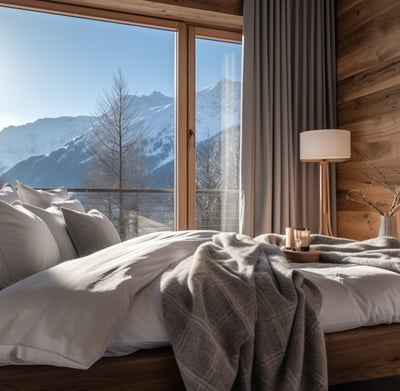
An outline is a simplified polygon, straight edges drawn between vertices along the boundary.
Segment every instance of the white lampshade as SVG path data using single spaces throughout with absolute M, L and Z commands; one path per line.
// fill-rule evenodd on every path
M 300 160 L 308 162 L 318 162 L 323 161 L 338 162 L 350 159 L 351 155 L 351 136 L 350 131 L 339 129 L 323 129 L 319 130 L 315 130 L 305 131 L 300 133 Z

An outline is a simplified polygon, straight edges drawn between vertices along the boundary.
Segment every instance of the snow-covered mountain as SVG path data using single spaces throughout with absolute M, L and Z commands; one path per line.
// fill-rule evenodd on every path
M 42 155 L 47 154 L 62 146 L 74 138 L 85 133 L 91 128 L 96 117 L 84 116 L 78 116 L 76 117 L 69 117 L 49 118 L 39 119 L 32 123 L 28 123 L 21 126 L 10 126 L 3 129 L 0 133 L 0 172 L 10 168 L 19 162 L 35 155 Z
M 11 183 L 15 186 L 15 180 L 18 179 L 25 183 L 35 187 L 54 187 L 62 185 L 69 187 L 75 187 L 79 186 L 79 179 L 87 167 L 87 163 L 91 157 L 88 151 L 84 134 L 75 138 L 63 146 L 45 155 L 39 155 L 33 156 L 16 164 L 13 168 L 3 174 L 4 181 Z
M 0 134 L 0 166 L 11 167 L 3 173 L 4 179 L 12 183 L 17 179 L 32 186 L 45 187 L 64 185 L 71 187 L 79 187 L 81 178 L 88 166 L 91 156 L 88 150 L 93 140 L 92 128 L 96 121 L 96 117 L 64 117 L 60 118 L 45 119 L 21 126 L 5 128 Z M 166 186 L 166 178 L 173 178 L 174 136 L 174 99 L 154 91 L 151 95 L 131 96 L 131 106 L 135 117 L 143 121 L 145 132 L 143 143 L 145 155 L 145 167 L 150 176 L 149 181 L 152 187 Z M 240 98 L 240 83 L 227 80 L 223 80 L 216 84 L 198 92 L 196 96 L 196 141 L 200 143 L 218 134 L 224 129 L 238 127 L 240 120 L 239 102 Z M 225 110 L 221 112 L 222 104 Z

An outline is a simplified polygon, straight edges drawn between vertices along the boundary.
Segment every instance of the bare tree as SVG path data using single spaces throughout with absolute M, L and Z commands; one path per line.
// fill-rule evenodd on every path
M 222 185 L 223 191 L 221 195 L 221 230 L 226 231 L 237 231 L 239 228 L 239 188 L 240 154 L 240 131 L 239 126 L 234 126 L 224 130 L 222 134 L 222 152 L 221 154 L 223 158 L 222 171 Z
M 233 127 L 224 130 L 220 133 L 203 141 L 198 147 L 196 153 L 196 181 L 197 195 L 196 199 L 197 221 L 197 227 L 204 229 L 231 230 L 237 230 L 238 197 L 239 163 L 239 127 Z M 211 134 L 208 129 L 208 136 Z
M 136 196 L 122 191 L 132 187 L 137 188 L 143 186 L 146 175 L 143 167 L 144 155 L 141 145 L 145 129 L 143 121 L 137 118 L 133 97 L 129 94 L 126 81 L 121 71 L 114 75 L 112 88 L 110 92 L 105 94 L 98 107 L 98 118 L 93 130 L 93 139 L 89 151 L 92 157 L 89 170 L 82 181 L 86 186 L 114 189 L 119 190 L 115 193 L 102 194 L 103 209 L 118 228 L 121 238 L 125 238 L 124 220 L 127 210 L 135 207 L 138 201 Z
M 210 129 L 207 128 L 207 139 L 197 146 L 196 155 L 196 190 L 197 188 L 196 203 L 197 226 L 202 229 L 218 229 L 220 217 L 220 206 L 218 190 L 221 185 L 221 147 L 219 135 L 210 138 Z

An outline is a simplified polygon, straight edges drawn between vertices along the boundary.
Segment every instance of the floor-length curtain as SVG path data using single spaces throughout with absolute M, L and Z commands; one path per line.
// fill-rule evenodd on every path
M 309 226 L 315 233 L 318 229 L 319 215 L 319 165 L 299 162 L 299 133 L 304 130 L 335 128 L 336 86 L 334 0 L 244 0 L 243 54 L 242 117 L 241 128 L 240 231 L 252 236 L 266 232 L 283 233 L 286 226 Z M 333 196 L 332 205 L 337 200 Z M 331 186 L 334 195 L 335 186 Z

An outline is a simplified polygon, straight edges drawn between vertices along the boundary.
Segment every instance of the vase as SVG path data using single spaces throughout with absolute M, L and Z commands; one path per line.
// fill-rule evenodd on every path
M 378 237 L 386 236 L 391 237 L 398 239 L 397 224 L 397 219 L 395 215 L 380 215 L 380 225 Z

